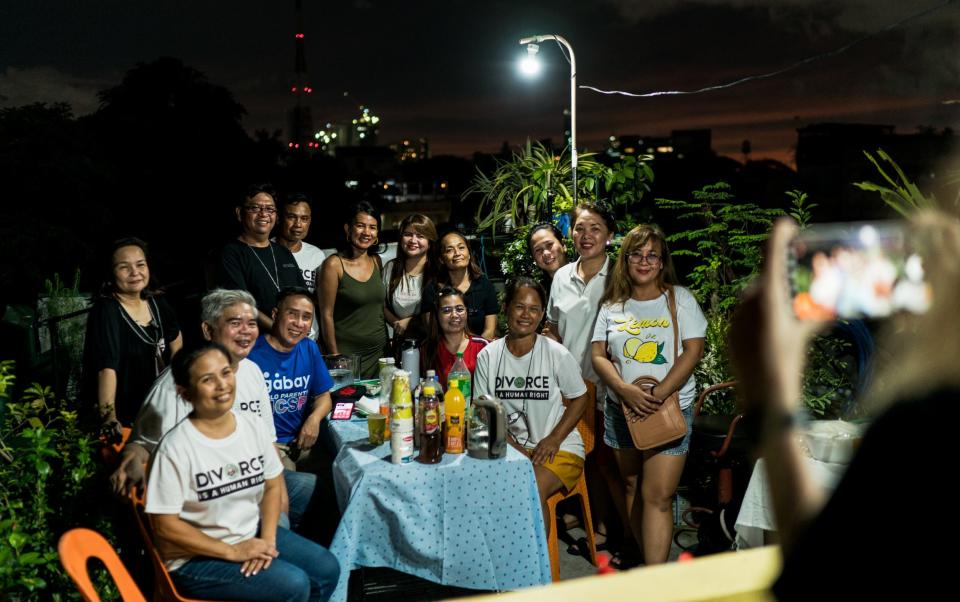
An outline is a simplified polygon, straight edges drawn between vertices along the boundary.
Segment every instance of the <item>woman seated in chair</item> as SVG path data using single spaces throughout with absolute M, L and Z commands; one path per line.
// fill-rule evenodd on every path
M 584 444 L 576 427 L 588 403 L 587 387 L 581 376 L 578 363 L 560 343 L 536 333 L 544 314 L 547 297 L 542 287 L 530 278 L 520 277 L 507 284 L 504 305 L 508 326 L 508 335 L 491 343 L 478 354 L 475 375 L 475 395 L 493 395 L 503 402 L 507 413 L 511 445 L 530 457 L 533 464 L 545 522 L 548 518 L 546 500 L 557 491 L 573 489 L 582 473 L 584 461 Z M 563 398 L 569 400 L 565 408 Z
M 663 563 L 668 559 L 673 535 L 673 498 L 679 483 L 688 451 L 696 390 L 693 372 L 704 350 L 706 321 L 697 301 L 687 289 L 678 286 L 665 236 L 657 227 L 640 225 L 634 228 L 624 238 L 619 255 L 603 295 L 592 338 L 592 356 L 594 368 L 607 388 L 607 401 L 604 412 L 604 442 L 613 449 L 624 487 L 625 503 L 633 536 L 641 543 L 645 564 Z M 628 425 L 657 411 L 663 402 L 675 392 L 679 392 L 679 403 L 687 423 L 687 435 L 661 447 L 645 450 L 635 449 Z M 640 376 L 652 376 L 661 382 L 649 390 L 632 384 Z
M 178 393 L 194 407 L 191 413 L 166 434 L 155 452 L 149 475 L 145 510 L 150 516 L 156 543 L 179 593 L 185 597 L 221 600 L 327 600 L 335 588 L 340 567 L 332 554 L 320 546 L 278 526 L 283 470 L 265 427 L 245 414 L 233 413 L 235 378 L 226 349 L 215 343 L 207 343 L 193 351 L 183 351 L 174 357 L 171 369 Z
M 463 359 L 470 372 L 474 373 L 478 354 L 487 345 L 488 341 L 471 333 L 467 325 L 468 315 L 463 292 L 451 287 L 442 287 L 439 292 L 436 302 L 437 311 L 431 313 L 427 339 L 423 346 L 421 353 L 424 369 L 434 369 L 443 387 L 447 387 L 447 377 L 459 353 L 463 353 Z

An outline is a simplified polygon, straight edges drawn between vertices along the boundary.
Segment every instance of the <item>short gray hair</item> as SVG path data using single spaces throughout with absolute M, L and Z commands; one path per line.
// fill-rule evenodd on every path
M 203 297 L 201 304 L 201 321 L 215 327 L 225 311 L 232 306 L 241 303 L 249 304 L 253 309 L 256 314 L 257 308 L 255 299 L 249 292 L 242 290 L 231 290 L 219 288 L 212 291 Z

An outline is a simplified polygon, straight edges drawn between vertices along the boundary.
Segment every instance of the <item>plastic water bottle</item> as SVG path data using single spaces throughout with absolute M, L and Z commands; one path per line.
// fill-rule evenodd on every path
M 391 417 L 390 406 L 393 376 L 396 371 L 395 360 L 391 357 L 379 359 L 381 368 L 379 376 L 380 380 L 380 389 L 379 400 L 380 414 L 387 416 L 387 421 L 384 437 L 390 437 L 390 418 Z
M 412 388 L 417 386 L 420 382 L 419 370 L 420 364 L 420 353 L 416 341 L 412 339 L 406 339 L 402 345 L 401 360 L 401 368 L 409 373 L 410 377 L 409 381 Z

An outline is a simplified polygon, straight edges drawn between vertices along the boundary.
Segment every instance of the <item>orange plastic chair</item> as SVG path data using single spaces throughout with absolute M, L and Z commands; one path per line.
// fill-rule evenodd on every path
M 103 436 L 100 439 L 102 446 L 100 451 L 102 460 L 109 466 L 113 467 L 118 463 L 123 450 L 133 430 L 129 427 L 122 427 L 122 433 L 121 440 L 116 443 L 108 443 Z
M 91 581 L 87 566 L 89 559 L 94 558 L 102 561 L 117 587 L 124 602 L 146 602 L 145 598 L 110 543 L 101 535 L 95 531 L 84 528 L 75 528 L 63 534 L 58 542 L 58 551 L 61 563 L 76 586 L 83 599 L 87 602 L 101 602 L 100 597 Z
M 139 496 L 134 489 L 130 494 L 134 516 L 143 540 L 144 546 L 154 568 L 154 589 L 153 598 L 154 602 L 166 602 L 170 601 L 181 602 L 199 602 L 201 601 L 184 597 L 179 594 L 162 558 L 152 540 L 152 534 L 149 527 L 148 519 L 144 515 L 144 497 Z
M 556 582 L 560 580 L 559 559 L 559 546 L 556 519 L 556 505 L 563 500 L 576 496 L 580 497 L 580 504 L 589 551 L 591 564 L 597 567 L 597 553 L 590 506 L 585 475 L 582 472 L 576 484 L 568 493 L 561 490 L 555 493 L 547 499 L 547 505 L 549 516 L 548 546 L 550 557 L 552 581 Z M 586 381 L 587 386 L 588 404 L 577 426 L 584 444 L 585 455 L 591 453 L 595 445 L 595 409 L 596 391 L 595 386 L 591 381 Z

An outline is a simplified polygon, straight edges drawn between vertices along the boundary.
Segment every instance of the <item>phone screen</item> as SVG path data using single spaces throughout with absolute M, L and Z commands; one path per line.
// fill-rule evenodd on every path
M 354 406 L 354 402 L 337 402 L 331 415 L 331 419 L 336 420 L 350 420 Z
M 922 314 L 930 304 L 930 290 L 925 278 L 922 258 L 911 250 L 906 222 L 891 221 L 812 225 L 801 233 L 791 242 L 788 267 L 794 313 L 799 319 L 880 318 L 902 310 Z

